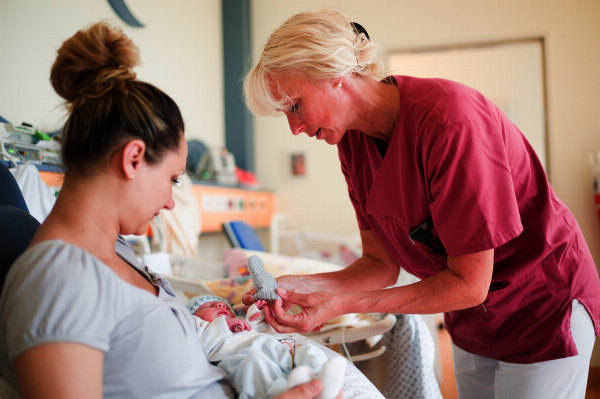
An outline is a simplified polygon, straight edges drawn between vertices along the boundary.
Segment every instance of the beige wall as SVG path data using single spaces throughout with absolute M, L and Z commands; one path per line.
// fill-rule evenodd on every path
M 0 115 L 18 125 L 24 120 L 50 132 L 60 128 L 64 122 L 60 99 L 53 91 L 48 80 L 51 65 L 62 42 L 84 26 L 106 18 L 113 21 L 129 35 L 140 49 L 142 65 L 136 69 L 139 78 L 151 82 L 174 98 L 181 109 L 187 126 L 186 131 L 187 137 L 200 137 L 209 145 L 222 146 L 224 142 L 224 128 L 222 75 L 221 0 L 126 0 L 135 17 L 147 26 L 141 29 L 129 27 L 118 18 L 106 0 L 0 0 Z
M 406 75 L 427 78 L 444 78 L 462 83 L 479 91 L 498 106 L 512 122 L 518 126 L 534 149 L 542 164 L 546 168 L 546 141 L 544 113 L 543 44 L 541 39 L 523 42 L 498 44 L 482 47 L 473 47 L 424 52 L 391 52 L 388 57 L 389 73 L 399 73 Z
M 600 1 L 532 0 L 474 0 L 470 1 L 446 0 L 407 0 L 385 1 L 342 0 L 334 2 L 354 21 L 360 22 L 369 32 L 371 39 L 379 43 L 387 52 L 398 49 L 536 36 L 543 36 L 547 42 L 549 163 L 553 186 L 559 196 L 569 207 L 580 224 L 596 262 L 600 265 L 600 224 L 596 216 L 592 195 L 592 175 L 587 159 L 588 151 L 600 148 L 600 80 L 598 66 L 600 62 Z M 295 223 L 318 230 L 341 234 L 355 232 L 357 227 L 336 156 L 336 149 L 304 137 L 292 137 L 284 118 L 255 118 L 257 172 L 260 178 L 276 191 L 278 196 L 278 210 L 290 213 Z M 322 1 L 307 1 L 253 0 L 252 5 L 253 56 L 258 55 L 270 32 L 295 12 L 318 9 Z M 308 154 L 308 175 L 306 179 L 292 178 L 282 170 L 286 165 L 285 156 L 299 149 Z M 596 347 L 593 364 L 600 365 L 600 345 Z

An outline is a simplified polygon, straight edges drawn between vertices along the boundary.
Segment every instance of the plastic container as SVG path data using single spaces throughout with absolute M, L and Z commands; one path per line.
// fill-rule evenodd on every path
M 40 141 L 40 139 L 34 135 L 14 131 L 9 133 L 9 138 L 11 142 L 16 143 L 35 144 Z

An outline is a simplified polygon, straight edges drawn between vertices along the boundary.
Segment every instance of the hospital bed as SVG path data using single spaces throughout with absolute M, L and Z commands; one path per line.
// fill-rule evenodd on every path
M 226 298 L 234 304 L 241 303 L 241 295 L 250 288 L 250 280 L 243 287 L 239 287 L 235 277 L 243 277 L 239 270 L 246 269 L 244 274 L 248 274 L 246 267 L 246 260 L 254 254 L 262 259 L 267 272 L 276 277 L 282 275 L 289 274 L 293 275 L 329 272 L 339 270 L 341 266 L 313 259 L 283 256 L 276 253 L 267 253 L 260 239 L 252 227 L 242 220 L 223 222 L 223 231 L 234 249 L 225 254 L 223 261 L 223 275 L 228 276 L 227 281 L 221 284 L 217 282 L 205 282 L 204 287 L 199 288 L 203 294 L 207 287 L 210 293 Z M 341 344 L 345 350 L 345 344 L 366 339 L 368 344 L 372 347 L 388 331 L 394 326 L 396 319 L 395 315 L 389 314 L 379 321 L 366 314 L 359 315 L 354 314 L 341 316 L 325 324 L 321 333 L 308 333 L 304 335 L 323 345 L 334 345 Z M 387 347 L 383 346 L 374 351 L 352 357 L 352 361 L 359 361 L 374 358 L 384 353 Z M 286 217 L 282 214 L 276 214 L 273 218 L 271 235 L 277 234 L 273 229 L 273 225 L 277 225 Z M 175 284 L 179 284 L 180 280 L 174 280 Z
M 396 322 L 396 317 L 392 314 L 387 314 L 378 321 L 366 315 L 346 315 L 335 319 L 325 325 L 322 332 L 303 334 L 308 338 L 322 345 L 341 345 L 367 339 L 375 343 L 381 335 L 390 330 Z M 250 283 L 238 286 L 230 279 L 222 279 L 210 281 L 205 281 L 172 275 L 165 275 L 179 296 L 185 301 L 191 297 L 197 295 L 214 294 L 228 298 L 237 298 L 231 302 L 238 303 L 241 296 L 246 290 Z M 276 276 L 284 273 L 277 273 L 274 267 L 282 271 L 286 271 L 295 269 L 306 274 L 307 272 L 330 271 L 338 266 L 324 264 L 308 259 L 300 259 L 242 250 L 235 250 L 235 255 L 245 259 L 254 254 L 260 256 L 265 264 L 265 269 Z M 370 359 L 379 356 L 386 350 L 385 345 L 372 352 L 351 357 L 352 361 L 360 361 Z M 231 262 L 232 256 L 225 256 L 226 261 Z M 237 264 L 230 267 L 237 268 Z M 288 267 L 284 268 L 285 263 Z M 237 288 L 237 292 L 233 292 Z
M 271 217 L 270 230 L 270 252 L 276 254 L 284 254 L 295 256 L 306 257 L 323 260 L 345 266 L 349 265 L 361 256 L 362 250 L 359 233 L 349 236 L 316 231 L 305 226 L 295 226 L 291 223 L 289 215 L 284 213 L 276 213 Z

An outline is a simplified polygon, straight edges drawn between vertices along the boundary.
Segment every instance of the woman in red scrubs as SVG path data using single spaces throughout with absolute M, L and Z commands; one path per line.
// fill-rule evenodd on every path
M 445 313 L 445 325 L 452 337 L 458 390 L 460 398 L 583 398 L 594 337 L 600 335 L 600 283 L 594 262 L 576 220 L 549 184 L 537 155 L 517 127 L 490 101 L 473 89 L 448 80 L 392 76 L 382 79 L 382 65 L 376 54 L 380 48 L 369 40 L 365 30 L 334 9 L 295 15 L 272 33 L 257 64 L 244 79 L 246 103 L 258 115 L 286 115 L 293 135 L 304 134 L 336 146 L 360 229 L 364 254 L 356 262 L 339 272 L 306 276 L 284 276 L 277 279 L 281 298 L 265 316 L 279 332 L 308 331 L 343 313 L 373 312 L 411 314 Z M 417 284 L 382 290 L 396 282 L 400 266 L 421 279 Z M 291 316 L 284 312 L 294 303 L 303 306 L 303 313 Z

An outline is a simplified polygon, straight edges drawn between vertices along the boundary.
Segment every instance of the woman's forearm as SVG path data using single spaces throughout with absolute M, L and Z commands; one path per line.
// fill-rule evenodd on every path
M 284 288 L 296 289 L 300 292 L 305 293 L 317 291 L 325 291 L 337 293 L 346 292 L 359 292 L 376 290 L 393 285 L 397 280 L 399 272 L 399 266 L 388 253 L 371 230 L 361 230 L 360 232 L 363 255 L 350 265 L 340 271 L 297 277 L 298 281 Z
M 431 314 L 467 308 L 480 304 L 470 296 L 468 288 L 447 270 L 436 275 L 410 285 L 388 289 L 363 292 L 342 293 L 336 294 L 336 302 L 344 310 L 340 313 L 385 313 L 408 314 Z
M 386 264 L 371 258 L 364 256 L 358 259 L 350 265 L 339 271 L 302 276 L 301 280 L 306 286 L 304 293 L 318 291 L 324 291 L 340 293 L 347 292 L 358 292 L 378 290 L 392 285 L 396 283 L 399 272 L 399 267 L 395 265 Z
M 273 309 L 275 315 L 265 312 L 266 319 L 278 332 L 309 331 L 336 316 L 349 313 L 386 313 L 419 314 L 436 313 L 468 308 L 480 304 L 485 300 L 490 284 L 493 268 L 493 249 L 478 253 L 448 258 L 448 269 L 414 284 L 388 289 L 379 289 L 363 292 L 359 289 L 348 289 L 344 292 L 323 291 L 316 293 L 301 293 L 297 290 L 289 291 L 284 286 L 277 289 L 285 303 L 297 304 L 302 307 L 302 312 L 294 315 L 286 314 L 282 303 L 276 303 Z M 369 280 L 365 283 L 357 282 L 356 274 L 348 273 L 346 282 L 351 281 L 349 288 L 376 285 L 374 281 Z
M 383 290 L 338 294 L 336 300 L 345 313 L 375 312 L 388 313 L 417 314 L 427 314 L 444 312 L 468 308 L 482 304 L 486 298 L 489 289 L 493 268 L 493 250 L 488 250 L 479 253 L 448 259 L 448 269 L 410 285 Z

